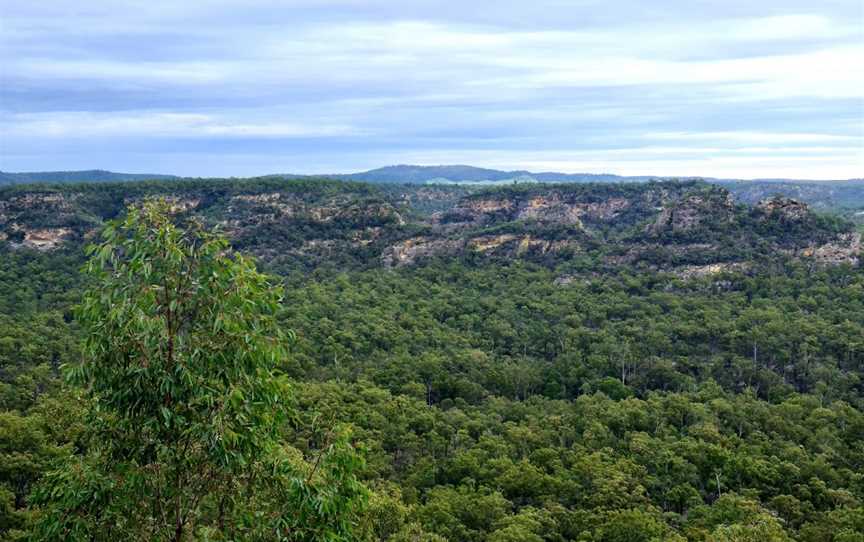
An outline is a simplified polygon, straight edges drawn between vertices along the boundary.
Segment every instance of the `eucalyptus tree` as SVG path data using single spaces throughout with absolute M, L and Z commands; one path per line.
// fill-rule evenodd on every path
M 333 430 L 319 443 L 317 456 L 311 458 L 283 443 L 283 434 L 296 412 L 292 406 L 290 382 L 280 372 L 291 333 L 283 331 L 277 318 L 283 291 L 257 270 L 252 259 L 231 251 L 226 239 L 193 220 L 181 218 L 164 199 L 130 207 L 125 218 L 105 226 L 101 243 L 90 247 L 86 270 L 98 285 L 86 293 L 77 313 L 85 333 L 82 361 L 67 368 L 67 376 L 89 400 L 84 448 L 47 476 L 33 502 L 42 507 L 38 535 L 49 540 L 348 540 L 367 492 L 352 473 L 363 464 L 342 430 Z

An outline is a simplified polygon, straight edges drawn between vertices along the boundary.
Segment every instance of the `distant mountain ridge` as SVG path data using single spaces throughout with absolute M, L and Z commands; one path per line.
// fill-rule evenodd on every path
M 266 177 L 303 178 L 323 177 L 364 182 L 394 184 L 459 184 L 463 183 L 490 184 L 497 184 L 509 182 L 635 182 L 651 180 L 659 177 L 643 176 L 624 177 L 612 174 L 605 174 L 542 172 L 536 173 L 525 170 L 504 171 L 464 165 L 424 166 L 402 165 L 395 165 L 355 173 L 321 174 L 308 175 L 290 173 L 270 175 Z M 96 169 L 98 170 L 26 172 L 8 172 L 0 171 L 0 185 L 40 183 L 115 182 L 150 180 L 177 180 L 185 177 L 171 175 L 147 173 L 124 173 Z
M 356 173 L 329 175 L 329 177 L 342 178 L 365 182 L 422 184 L 446 182 L 461 183 L 497 183 L 510 181 L 531 182 L 606 182 L 641 181 L 653 178 L 648 176 L 626 177 L 610 174 L 598 174 L 580 173 L 570 174 L 555 172 L 541 172 L 537 173 L 524 170 L 507 171 L 482 168 L 466 165 L 418 166 L 414 165 L 394 165 Z
M 807 180 L 778 178 L 745 180 L 692 176 L 686 177 L 642 175 L 626 176 L 608 173 L 587 173 L 533 172 L 526 170 L 498 170 L 465 165 L 444 165 L 430 166 L 408 165 L 392 165 L 360 172 L 324 174 L 296 174 L 290 173 L 267 175 L 259 177 L 311 178 L 320 177 L 378 183 L 413 184 L 442 183 L 488 183 L 493 184 L 510 181 L 519 182 L 546 182 L 557 183 L 580 182 L 642 182 L 652 180 L 702 180 L 719 183 L 736 182 L 783 183 L 860 182 L 864 179 L 832 180 Z M 34 183 L 116 182 L 120 181 L 167 180 L 189 178 L 175 175 L 148 173 L 125 173 L 97 169 L 76 171 L 15 172 L 0 171 L 0 185 Z
M 421 166 L 413 165 L 393 165 L 356 173 L 324 175 L 333 178 L 341 178 L 367 182 L 390 183 L 433 183 L 443 181 L 473 183 L 511 181 L 529 181 L 558 183 L 577 182 L 643 182 L 653 180 L 703 180 L 714 183 L 739 182 L 781 183 L 863 182 L 864 179 L 837 179 L 809 180 L 785 178 L 747 179 L 718 178 L 699 176 L 674 176 L 640 175 L 628 176 L 609 173 L 565 173 L 548 171 L 542 172 L 533 172 L 526 170 L 497 170 L 464 165 Z
M 151 180 L 166 180 L 179 179 L 180 177 L 172 175 L 146 173 L 142 174 L 132 173 L 121 173 L 98 169 L 96 170 L 69 171 L 23 172 L 6 172 L 0 171 L 0 185 L 39 183 L 67 183 L 90 182 L 107 182 Z

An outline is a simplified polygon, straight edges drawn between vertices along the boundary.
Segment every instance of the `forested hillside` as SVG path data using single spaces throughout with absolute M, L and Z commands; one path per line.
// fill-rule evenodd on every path
M 460 165 L 444 166 L 422 166 L 400 165 L 389 166 L 361 172 L 325 175 L 319 178 L 374 183 L 383 191 L 404 189 L 405 185 L 426 185 L 430 187 L 460 187 L 462 192 L 476 190 L 491 186 L 519 183 L 569 184 L 658 182 L 683 179 L 655 176 L 623 176 L 611 174 L 590 174 L 584 173 L 568 174 L 556 172 L 506 171 Z M 738 203 L 752 205 L 769 198 L 779 196 L 801 201 L 817 211 L 841 214 L 858 223 L 864 222 L 864 179 L 813 181 L 789 179 L 745 180 L 707 178 L 703 180 L 729 190 Z M 181 180 L 178 176 L 155 174 L 134 174 L 97 170 L 84 171 L 66 171 L 13 173 L 0 171 L 0 186 L 39 183 L 107 183 L 128 181 Z M 315 180 L 315 176 L 288 173 L 269 176 L 284 180 Z M 688 178 L 682 180 L 691 181 L 697 178 Z M 410 191 L 421 190 L 415 186 Z
M 171 487 L 202 494 L 182 529 L 182 540 L 578 541 L 754 541 L 851 542 L 864 540 L 864 291 L 860 233 L 843 218 L 815 212 L 795 199 L 771 197 L 741 205 L 724 188 L 700 182 L 508 186 L 482 190 L 458 186 L 382 186 L 311 179 L 252 179 L 8 187 L 0 196 L 0 540 L 170 539 L 162 510 L 137 508 L 136 503 L 175 502 L 158 492 Z M 177 303 L 213 307 L 182 348 L 190 373 L 208 386 L 191 386 L 171 359 L 170 371 L 127 364 L 167 348 L 152 337 L 148 319 L 178 306 L 159 294 L 177 291 Z M 200 477 L 179 485 L 144 467 L 155 457 L 175 458 L 152 442 L 178 441 L 184 422 L 201 434 L 235 435 L 199 457 Z M 212 420 L 196 409 L 220 393 L 231 398 Z M 186 261 L 207 290 L 188 289 Z M 290 402 L 274 401 L 276 379 L 290 390 Z M 227 256 L 229 248 L 256 258 L 259 275 L 248 261 Z M 153 297 L 135 281 L 140 274 L 155 284 Z M 101 242 L 88 267 L 83 246 Z M 162 215 L 143 203 L 162 198 Z M 257 354 L 245 362 L 242 340 Z M 107 446 L 105 435 L 114 435 L 123 445 Z M 265 403 L 285 417 L 261 413 Z M 267 462 L 275 446 L 283 462 Z M 124 306 L 142 311 L 125 320 Z M 134 479 L 135 490 L 112 482 Z M 109 534 L 92 526 L 117 525 Z M 93 388 L 114 378 L 115 387 Z
M 269 266 L 312 266 L 340 263 L 358 268 L 399 266 L 441 257 L 509 261 L 515 256 L 550 266 L 577 260 L 592 270 L 615 269 L 624 264 L 653 269 L 681 270 L 684 265 L 744 266 L 787 259 L 816 263 L 856 262 L 861 240 L 849 223 L 837 217 L 814 213 L 804 204 L 788 198 L 767 198 L 751 206 L 738 204 L 727 190 L 699 181 L 626 184 L 515 185 L 482 190 L 459 187 L 389 187 L 316 179 L 290 180 L 263 178 L 250 181 L 169 181 L 97 185 L 16 186 L 0 190 L 0 238 L 11 246 L 49 250 L 79 246 L 94 235 L 104 220 L 118 216 L 129 205 L 151 196 L 166 196 L 176 210 L 191 213 L 224 232 L 237 248 L 257 255 Z

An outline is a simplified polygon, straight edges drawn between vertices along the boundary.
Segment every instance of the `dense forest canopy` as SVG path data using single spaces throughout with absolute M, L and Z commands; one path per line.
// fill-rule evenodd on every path
M 860 236 L 845 219 L 814 212 L 796 200 L 769 197 L 745 207 L 722 188 L 698 182 L 497 187 L 371 186 L 354 182 L 273 179 L 6 187 L 0 198 L 0 539 L 173 539 L 178 524 L 163 517 L 181 494 L 182 540 L 578 541 L 748 541 L 861 542 L 864 537 L 864 279 L 860 261 Z M 188 360 L 188 375 L 164 366 L 168 338 L 150 324 L 178 306 L 168 298 L 138 296 L 143 283 L 187 301 L 197 295 L 211 310 L 183 335 L 177 359 Z M 182 463 L 173 451 L 186 430 L 201 438 L 227 426 L 243 446 L 198 447 Z M 225 399 L 231 417 L 208 418 L 199 405 Z M 190 478 L 183 484 L 145 466 L 165 465 Z M 186 275 L 214 285 L 185 295 Z M 102 242 L 86 273 L 84 245 Z M 232 326 L 232 340 L 214 344 L 219 325 Z M 150 355 L 156 360 L 144 370 L 123 364 Z M 271 336 L 286 350 L 268 357 Z M 276 449 L 285 460 L 277 470 L 271 463 Z M 146 200 L 163 198 L 161 212 Z

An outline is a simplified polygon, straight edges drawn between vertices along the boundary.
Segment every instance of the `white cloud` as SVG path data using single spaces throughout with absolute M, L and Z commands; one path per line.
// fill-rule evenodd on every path
M 836 24 L 825 16 L 810 14 L 792 14 L 743 20 L 727 25 L 726 30 L 729 39 L 762 41 L 777 40 L 795 40 L 819 38 L 835 38 L 839 35 L 849 36 L 854 35 L 855 29 L 854 25 L 842 24 Z
M 560 55 L 539 60 L 524 53 L 500 57 L 492 61 L 503 67 L 522 71 L 522 75 L 515 79 L 505 76 L 475 80 L 470 84 L 483 87 L 512 86 L 528 88 L 658 85 L 715 85 L 711 88 L 721 99 L 744 100 L 763 100 L 802 96 L 822 98 L 859 98 L 864 84 L 864 46 L 846 46 L 806 53 L 703 61 L 660 60 L 618 56 L 596 57 L 588 55 L 567 57 Z
M 105 113 L 83 112 L 55 112 L 49 113 L 12 115 L 0 122 L 3 131 L 17 136 L 42 138 L 169 137 L 189 138 L 215 136 L 243 138 L 248 137 L 270 137 L 293 138 L 348 136 L 361 135 L 361 131 L 349 125 L 281 122 L 246 122 L 222 118 L 204 114 L 161 112 Z
M 718 132 L 714 131 L 692 132 L 662 132 L 649 134 L 645 137 L 661 140 L 696 141 L 716 141 L 724 144 L 755 143 L 763 143 L 775 145 L 802 143 L 814 144 L 819 143 L 843 146 L 859 146 L 863 143 L 860 136 L 817 133 L 767 132 L 740 130 L 742 131 L 728 131 Z
M 222 39 L 213 28 L 202 39 L 231 42 L 233 48 L 218 50 L 218 56 L 186 60 L 122 60 L 110 51 L 78 58 L 14 55 L 15 39 L 6 39 L 10 50 L 4 63 L 7 75 L 33 78 L 100 81 L 109 86 L 151 81 L 177 85 L 222 83 L 231 87 L 257 81 L 263 84 L 283 85 L 298 81 L 322 83 L 422 81 L 452 91 L 479 89 L 517 90 L 568 87 L 702 84 L 730 86 L 713 89 L 735 100 L 809 96 L 822 98 L 859 97 L 864 83 L 864 47 L 861 43 L 862 32 L 856 26 L 813 15 L 786 16 L 710 22 L 696 28 L 670 25 L 643 29 L 621 27 L 599 30 L 562 30 L 510 31 L 506 29 L 415 21 L 322 23 L 301 25 L 291 31 L 257 26 L 230 33 Z M 796 52 L 781 54 L 774 51 L 736 56 L 732 45 L 790 39 L 817 40 L 817 44 Z M 728 48 L 727 58 L 699 58 L 701 52 L 715 56 Z
M 596 170 L 645 167 L 647 173 L 723 175 L 793 167 L 804 176 L 860 176 L 864 121 L 861 112 L 864 73 L 864 31 L 859 20 L 814 5 L 801 12 L 773 4 L 760 11 L 758 1 L 734 11 L 750 15 L 736 18 L 692 15 L 697 9 L 688 3 L 688 16 L 668 22 L 621 16 L 596 25 L 581 19 L 600 3 L 553 2 L 561 20 L 529 25 L 541 7 L 510 2 L 500 8 L 527 19 L 508 26 L 499 13 L 489 13 L 489 25 L 461 15 L 458 3 L 365 1 L 251 0 L 240 9 L 231 0 L 79 2 L 48 0 L 31 5 L 5 5 L 0 57 L 6 93 L 0 111 L 4 142 L 15 150 L 65 138 L 76 140 L 118 138 L 131 147 L 136 137 L 152 148 L 160 138 L 292 138 L 364 136 L 363 156 L 352 154 L 355 164 L 417 161 L 474 162 Z M 320 149 L 336 163 L 353 149 Z M 614 2 L 602 9 L 626 11 Z
M 111 86 L 119 87 L 150 82 L 169 83 L 182 86 L 188 84 L 210 84 L 224 81 L 230 77 L 231 67 L 218 62 L 122 62 L 107 60 L 58 60 L 43 58 L 9 60 L 5 66 L 7 73 L 29 79 L 58 80 L 82 80 L 101 81 Z

